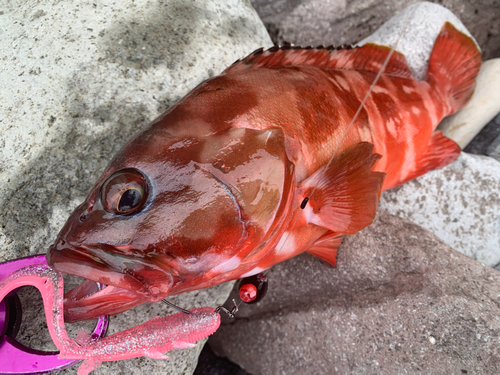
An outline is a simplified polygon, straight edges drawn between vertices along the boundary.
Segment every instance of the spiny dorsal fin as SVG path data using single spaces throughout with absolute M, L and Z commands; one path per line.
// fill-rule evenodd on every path
M 390 51 L 389 47 L 369 43 L 361 47 L 343 47 L 335 48 L 332 46 L 326 48 L 321 46 L 316 48 L 299 48 L 287 46 L 283 47 L 273 47 L 267 50 L 259 49 L 255 51 L 245 58 L 236 62 L 226 70 L 226 73 L 242 71 L 248 69 L 266 67 L 266 68 L 307 65 L 327 69 L 363 70 L 378 73 L 382 66 Z M 401 53 L 394 51 L 383 74 L 407 78 L 413 78 L 405 57 Z

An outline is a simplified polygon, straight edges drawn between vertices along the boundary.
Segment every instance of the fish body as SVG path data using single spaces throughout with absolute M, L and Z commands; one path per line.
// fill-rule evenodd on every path
M 480 53 L 472 40 L 447 23 L 436 40 L 425 81 L 414 80 L 403 55 L 396 52 L 390 55 L 390 48 L 370 44 L 355 49 L 281 49 L 259 50 L 230 67 L 222 74 L 204 82 L 128 142 L 110 164 L 85 201 L 71 216 L 47 254 L 48 263 L 57 270 L 111 285 L 89 298 L 67 298 L 65 305 L 67 320 L 90 319 L 101 314 L 118 313 L 145 301 L 159 301 L 167 296 L 210 286 L 258 273 L 277 263 L 306 251 L 334 265 L 337 249 L 344 235 L 353 234 L 370 224 L 375 215 L 381 191 L 394 187 L 454 160 L 461 151 L 457 144 L 434 130 L 442 118 L 461 108 L 471 96 L 481 61 Z M 386 60 L 387 66 L 352 124 L 354 116 Z

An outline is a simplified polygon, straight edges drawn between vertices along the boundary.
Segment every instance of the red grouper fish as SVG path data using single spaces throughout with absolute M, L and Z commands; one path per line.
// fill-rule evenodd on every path
M 56 270 L 106 284 L 106 289 L 87 297 L 84 283 L 65 296 L 65 318 L 69 321 L 90 319 L 103 314 L 117 314 L 146 301 L 158 302 L 165 297 L 252 275 L 303 252 L 311 253 L 334 265 L 336 253 L 344 235 L 354 234 L 369 225 L 374 218 L 382 190 L 389 189 L 455 160 L 461 151 L 458 145 L 435 129 L 442 118 L 460 109 L 470 99 L 481 62 L 480 53 L 473 40 L 446 22 L 437 38 L 430 58 L 426 80 L 418 81 L 414 78 L 402 53 L 393 52 L 380 78 L 346 136 L 342 139 L 353 117 L 390 52 L 390 48 L 371 44 L 349 49 L 321 48 L 317 49 L 273 48 L 267 51 L 259 50 L 232 65 L 220 75 L 202 83 L 128 142 L 111 162 L 86 199 L 72 214 L 47 254 L 48 264 Z M 301 204 L 306 197 L 310 198 L 302 211 Z

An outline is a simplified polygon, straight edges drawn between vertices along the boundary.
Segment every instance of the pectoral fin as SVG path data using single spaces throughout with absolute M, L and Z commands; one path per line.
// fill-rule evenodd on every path
M 331 232 L 327 232 L 327 233 L 317 240 L 313 246 L 308 250 L 306 252 L 317 257 L 321 259 L 329 265 L 336 268 L 336 263 L 337 251 L 342 241 L 345 236 L 341 234 Z
M 376 214 L 385 173 L 371 171 L 372 166 L 381 156 L 373 153 L 373 144 L 366 142 L 362 142 L 351 146 L 333 159 L 331 163 L 324 166 L 307 179 L 301 183 L 301 194 L 305 197 L 309 197 L 309 201 L 304 210 L 308 222 L 328 229 L 333 232 L 341 234 L 353 234 L 371 224 Z

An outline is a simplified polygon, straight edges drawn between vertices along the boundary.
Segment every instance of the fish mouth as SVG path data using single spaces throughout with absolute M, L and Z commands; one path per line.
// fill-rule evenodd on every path
M 108 245 L 72 247 L 66 243 L 62 247 L 59 243 L 51 246 L 46 256 L 48 265 L 57 271 L 81 277 L 88 280 L 66 293 L 64 303 L 65 320 L 70 322 L 94 319 L 102 315 L 115 315 L 145 302 L 158 302 L 166 296 L 173 283 L 171 274 L 160 266 L 149 260 L 118 254 L 112 249 L 106 249 Z M 95 288 L 94 281 L 108 285 L 96 293 L 90 291 Z

